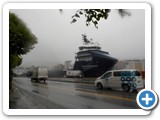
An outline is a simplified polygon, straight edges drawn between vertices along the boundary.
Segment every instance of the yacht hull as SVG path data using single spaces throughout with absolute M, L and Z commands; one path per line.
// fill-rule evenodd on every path
M 88 61 L 84 60 L 78 61 L 76 59 L 73 69 L 76 70 L 80 70 L 82 73 L 84 77 L 98 77 L 100 76 L 107 71 L 112 69 L 117 62 L 118 61 L 117 59 L 110 56 L 107 52 L 102 51 L 98 51 L 94 50 L 96 51 L 92 50 L 94 51 L 87 51 L 87 53 L 89 53 L 92 58 L 93 59 Z

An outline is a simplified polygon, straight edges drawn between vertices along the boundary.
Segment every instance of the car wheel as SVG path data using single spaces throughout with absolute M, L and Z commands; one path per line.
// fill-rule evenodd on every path
M 98 83 L 97 86 L 98 89 L 103 89 L 103 87 L 101 83 Z
M 125 92 L 129 92 L 130 90 L 130 89 L 129 85 L 126 84 L 122 86 L 123 91 Z

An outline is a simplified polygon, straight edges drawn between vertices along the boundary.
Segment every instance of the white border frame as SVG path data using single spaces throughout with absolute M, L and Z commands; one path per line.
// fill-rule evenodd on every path
M 9 10 L 12 9 L 64 9 L 101 9 L 99 8 L 106 9 L 145 9 L 145 76 L 145 89 L 151 89 L 151 7 L 149 4 L 145 3 L 6 3 L 3 8 L 3 110 L 5 114 L 10 115 L 147 115 L 151 112 L 149 111 L 145 111 L 141 109 L 9 109 Z

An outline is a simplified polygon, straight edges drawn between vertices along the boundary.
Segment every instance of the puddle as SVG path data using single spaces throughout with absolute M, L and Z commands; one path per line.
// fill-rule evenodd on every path
M 32 92 L 43 96 L 48 97 L 48 95 L 41 93 L 40 92 L 36 90 L 32 90 Z

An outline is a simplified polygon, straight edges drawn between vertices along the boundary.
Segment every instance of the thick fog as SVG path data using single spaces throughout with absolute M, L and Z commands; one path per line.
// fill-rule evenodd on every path
M 30 29 L 34 35 L 35 34 L 38 39 L 38 44 L 36 44 L 34 49 L 27 54 L 23 56 L 23 62 L 21 66 L 29 67 L 33 65 L 36 66 L 53 66 L 57 64 L 64 64 L 65 61 L 70 60 L 74 63 L 75 53 L 78 52 L 78 48 L 82 43 L 82 34 L 86 34 L 90 40 L 91 37 L 94 42 L 98 42 L 102 48 L 103 51 L 109 52 L 111 56 L 121 60 L 126 59 L 145 59 L 145 10 L 127 10 L 132 14 L 129 16 L 121 17 L 116 10 L 112 10 L 107 20 L 101 20 L 98 25 L 98 30 L 92 23 L 88 28 L 85 23 L 85 18 L 84 16 L 78 19 L 76 23 L 71 24 L 72 17 L 77 10 L 64 10 L 61 14 L 59 10 L 29 10 L 16 9 L 18 10 L 9 10 L 19 16 L 18 17 L 22 19 Z

